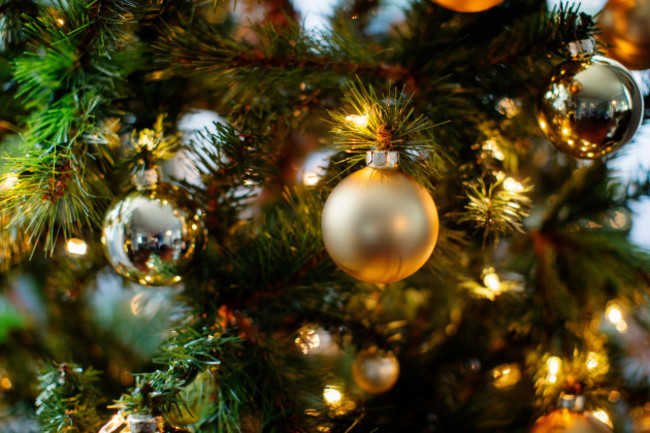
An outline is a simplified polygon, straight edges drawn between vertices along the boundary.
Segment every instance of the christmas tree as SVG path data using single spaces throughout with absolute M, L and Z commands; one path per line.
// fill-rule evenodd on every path
M 314 28 L 303 8 L 326 3 L 279 0 L 0 0 L 0 138 L 3 162 L 0 183 L 0 397 L 0 432 L 216 432 L 650 432 L 650 309 L 650 253 L 633 238 L 633 206 L 650 194 L 650 171 L 641 167 L 624 176 L 614 168 L 622 155 L 640 152 L 644 83 L 627 70 L 650 68 L 650 1 L 610 0 L 600 16 L 572 2 L 549 5 L 543 0 L 345 0 L 335 3 L 323 27 Z

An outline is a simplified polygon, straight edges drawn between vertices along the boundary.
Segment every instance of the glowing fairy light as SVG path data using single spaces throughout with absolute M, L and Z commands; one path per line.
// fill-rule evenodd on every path
M 70 255 L 81 256 L 85 255 L 87 252 L 87 246 L 86 242 L 81 239 L 77 238 L 70 238 L 65 246 L 67 250 Z
M 622 333 L 626 333 L 628 330 L 628 325 L 623 316 L 621 309 L 615 304 L 610 304 L 606 310 L 605 315 L 608 321 L 614 325 L 618 332 Z
M 9 173 L 5 175 L 3 179 L 0 183 L 0 190 L 5 190 L 10 189 L 14 187 L 18 180 L 18 176 L 14 173 Z
M 593 352 L 590 352 L 587 357 L 586 366 L 589 371 L 594 370 L 599 364 L 597 359 L 597 355 Z
M 363 128 L 367 127 L 368 123 L 368 116 L 362 115 L 348 115 L 347 117 L 346 115 L 346 120 L 351 123 L 360 128 Z
M 509 177 L 504 180 L 503 184 L 503 188 L 507 191 L 516 193 L 524 191 L 524 186 L 519 182 L 515 179 L 511 177 Z
M 323 395 L 326 402 L 331 406 L 335 406 L 341 403 L 343 396 L 340 390 L 337 386 L 332 385 L 328 385 L 324 388 Z
M 551 384 L 556 383 L 558 379 L 558 375 L 561 369 L 562 365 L 562 360 L 558 357 L 552 356 L 547 359 L 546 364 L 547 369 L 548 373 L 546 377 L 546 382 L 551 383 Z
M 562 365 L 562 361 L 559 357 L 553 356 L 552 356 L 547 359 L 546 366 L 547 364 L 548 373 L 552 375 L 556 375 L 558 374 L 560 370 Z
M 613 324 L 615 325 L 623 320 L 622 312 L 620 310 L 616 305 L 611 305 L 607 308 L 606 313 L 607 319 Z
M 500 292 L 501 287 L 501 283 L 499 278 L 497 274 L 490 268 L 485 274 L 483 278 L 483 282 L 485 286 L 494 292 Z
M 307 186 L 313 186 L 317 185 L 321 178 L 321 177 L 318 173 L 310 172 L 306 172 L 303 177 L 303 183 Z

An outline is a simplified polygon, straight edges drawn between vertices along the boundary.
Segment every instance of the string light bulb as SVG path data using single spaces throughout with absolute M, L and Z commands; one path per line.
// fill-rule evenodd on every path
M 332 406 L 336 406 L 341 403 L 343 397 L 340 388 L 334 385 L 328 385 L 324 388 L 323 395 L 324 399 L 328 405 Z
M 347 117 L 346 115 L 346 120 L 351 123 L 360 128 L 364 128 L 368 126 L 368 116 L 364 115 L 348 115 Z
M 597 367 L 598 367 L 597 355 L 593 352 L 589 352 L 587 359 L 586 365 L 588 370 L 593 370 Z
M 607 307 L 605 312 L 605 316 L 609 322 L 613 324 L 618 332 L 622 333 L 626 333 L 628 330 L 628 325 L 623 316 L 621 308 L 617 304 L 613 303 Z
M 483 272 L 483 282 L 486 287 L 492 291 L 498 294 L 501 290 L 501 282 L 499 278 L 494 269 L 495 268 L 486 268 Z
M 525 188 L 522 184 L 515 179 L 511 177 L 509 177 L 504 180 L 503 184 L 503 188 L 507 191 L 516 193 L 523 192 Z
M 546 364 L 547 369 L 548 373 L 545 380 L 549 383 L 553 383 L 557 382 L 558 376 L 562 366 L 562 360 L 558 357 L 552 356 L 547 359 Z
M 81 239 L 77 238 L 70 238 L 66 244 L 66 248 L 69 254 L 75 256 L 84 256 L 87 252 L 87 245 L 85 241 Z

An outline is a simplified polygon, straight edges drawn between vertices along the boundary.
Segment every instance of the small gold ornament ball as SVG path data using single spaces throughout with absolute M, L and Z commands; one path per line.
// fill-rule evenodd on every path
M 646 404 L 642 413 L 634 419 L 633 428 L 633 433 L 650 433 L 650 403 L 646 403 Z
M 605 424 L 588 413 L 579 413 L 564 409 L 559 409 L 539 418 L 535 423 L 530 433 L 612 433 L 612 430 Z
M 481 12 L 491 8 L 503 2 L 505 0 L 432 0 L 437 4 L 445 8 L 458 12 L 468 13 L 477 12 Z
M 398 361 L 392 353 L 385 353 L 374 348 L 360 351 L 356 356 L 352 367 L 353 379 L 358 386 L 365 391 L 372 394 L 376 394 L 385 392 L 394 386 L 397 381 L 399 376 L 400 366 Z
M 650 0 L 610 0 L 598 16 L 599 25 L 601 29 L 600 39 L 610 45 L 607 49 L 608 56 L 620 62 L 630 69 L 641 70 L 650 68 Z
M 580 61 L 569 61 L 562 64 L 553 72 L 549 85 L 542 90 L 538 103 L 538 121 L 541 128 L 551 142 L 561 151 L 575 158 L 584 159 L 595 159 L 606 155 L 614 151 L 631 140 L 641 124 L 644 110 L 642 95 L 630 72 L 617 62 L 604 57 L 595 56 L 588 60 Z
M 161 182 L 150 188 L 142 190 L 136 190 L 114 203 L 109 209 L 104 221 L 102 240 L 106 256 L 111 264 L 118 273 L 144 285 L 167 285 L 179 282 L 188 271 L 196 254 L 203 249 L 205 235 L 202 219 L 202 211 L 195 208 L 194 204 L 184 191 L 177 187 Z
M 322 216 L 322 229 L 325 246 L 332 259 L 343 271 L 360 280 L 373 283 L 388 283 L 404 279 L 418 270 L 429 258 L 436 244 L 439 226 L 438 215 L 433 199 L 426 189 L 411 176 L 395 168 L 381 168 L 365 167 L 349 176 L 338 184 L 326 201 Z

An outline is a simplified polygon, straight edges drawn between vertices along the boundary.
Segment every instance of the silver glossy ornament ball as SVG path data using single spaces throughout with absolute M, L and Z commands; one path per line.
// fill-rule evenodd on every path
M 141 186 L 113 204 L 108 211 L 104 222 L 102 240 L 106 256 L 113 267 L 118 273 L 144 285 L 167 285 L 179 282 L 189 270 L 197 253 L 203 250 L 205 234 L 201 211 L 186 193 L 178 187 L 162 182 L 156 182 L 150 185 Z
M 550 141 L 561 151 L 575 158 L 584 159 L 594 159 L 610 154 L 631 140 L 641 125 L 644 110 L 642 94 L 631 73 L 620 63 L 605 57 L 594 56 L 583 58 L 576 58 L 561 64 L 552 74 L 548 86 L 542 90 L 538 103 L 538 123 Z

